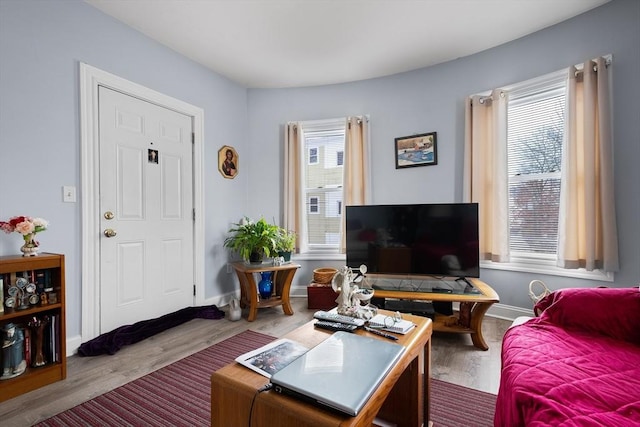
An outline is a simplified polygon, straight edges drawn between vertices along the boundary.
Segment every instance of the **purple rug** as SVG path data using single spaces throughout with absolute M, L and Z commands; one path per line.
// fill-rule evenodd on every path
M 210 377 L 211 373 L 231 362 L 239 355 L 273 341 L 273 337 L 248 330 L 243 332 L 165 367 L 61 413 L 39 423 L 38 427 L 55 426 L 118 426 L 210 426 Z M 492 426 L 496 396 L 490 394 L 432 379 L 431 404 L 431 417 L 435 427 L 445 427 Z

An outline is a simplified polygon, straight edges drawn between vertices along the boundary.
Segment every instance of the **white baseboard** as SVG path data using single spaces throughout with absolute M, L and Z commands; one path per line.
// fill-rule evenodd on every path
M 71 337 L 67 337 L 66 344 L 66 352 L 67 357 L 71 356 L 77 353 L 79 348 L 82 343 L 82 339 L 80 335 L 78 335 Z
M 490 307 L 486 315 L 497 318 L 504 319 L 512 321 L 521 316 L 535 317 L 532 309 L 527 309 L 519 307 L 496 303 Z

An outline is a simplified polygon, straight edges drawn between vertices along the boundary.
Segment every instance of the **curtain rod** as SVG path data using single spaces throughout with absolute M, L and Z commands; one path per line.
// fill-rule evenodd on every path
M 489 101 L 493 100 L 493 96 L 491 95 L 488 96 L 479 98 L 479 103 L 482 104 L 484 104 L 488 99 Z M 504 91 L 500 91 L 500 97 L 503 98 L 505 97 L 505 93 Z
M 345 118 L 331 119 L 323 120 L 301 121 L 290 121 L 285 124 L 288 126 L 293 125 L 296 129 L 299 123 L 309 123 L 313 124 L 315 122 L 316 124 L 320 122 L 335 122 L 343 120 L 349 120 L 352 118 L 356 118 L 359 125 L 364 119 L 368 123 L 370 119 L 368 114 L 361 116 L 348 116 Z
M 579 64 L 574 66 L 576 70 L 574 74 L 576 77 L 584 72 L 583 68 L 583 64 Z M 605 67 L 609 67 L 611 65 L 612 61 L 611 56 L 606 56 L 608 57 L 604 57 L 605 61 Z M 599 71 L 597 69 L 597 64 L 593 63 L 593 71 L 595 72 Z
M 573 66 L 576 68 L 575 75 L 576 77 L 583 74 L 583 70 L 584 64 L 578 64 Z M 487 95 L 489 96 L 479 97 L 479 104 L 484 104 L 488 101 L 494 100 L 492 95 Z M 607 55 L 602 57 L 605 61 L 605 67 L 609 67 L 612 63 L 612 55 Z M 597 64 L 593 63 L 593 71 L 597 73 Z M 499 97 L 504 98 L 505 94 L 502 90 Z M 590 60 L 593 62 L 594 60 Z

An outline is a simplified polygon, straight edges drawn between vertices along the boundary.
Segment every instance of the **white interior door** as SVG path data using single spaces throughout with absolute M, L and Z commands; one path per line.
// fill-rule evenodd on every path
M 101 86 L 98 90 L 99 105 L 100 213 L 101 236 L 100 247 L 100 333 L 111 331 L 117 327 L 160 316 L 193 304 L 194 280 L 193 255 L 193 176 L 192 119 L 188 116 Z

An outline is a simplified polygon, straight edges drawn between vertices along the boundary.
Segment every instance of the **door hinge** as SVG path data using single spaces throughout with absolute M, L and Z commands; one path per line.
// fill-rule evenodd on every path
M 194 207 L 192 210 L 192 218 L 194 222 L 196 219 L 196 212 Z
M 195 133 L 192 133 L 192 144 L 195 144 Z
M 193 288 L 193 296 L 196 296 L 196 286 L 194 283 Z

